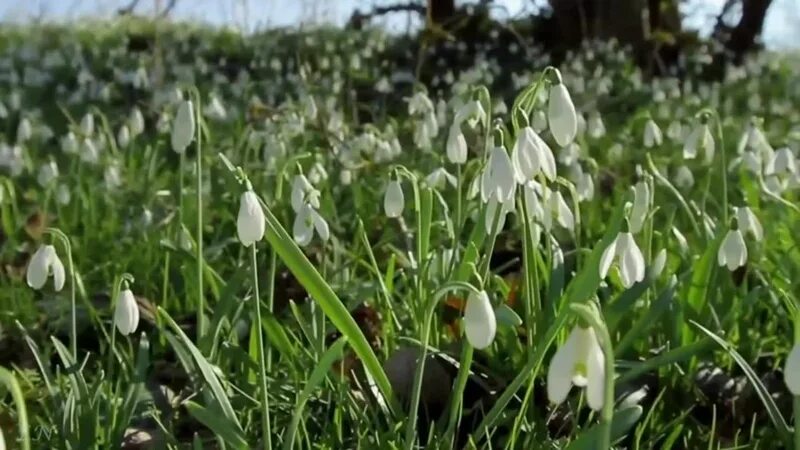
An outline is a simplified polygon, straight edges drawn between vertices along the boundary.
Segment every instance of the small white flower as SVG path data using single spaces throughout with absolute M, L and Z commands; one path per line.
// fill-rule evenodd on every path
M 66 205 L 70 203 L 71 197 L 71 193 L 68 186 L 65 184 L 61 184 L 57 187 L 56 194 L 56 201 L 61 205 Z
M 136 136 L 142 133 L 145 127 L 143 115 L 139 109 L 135 107 L 131 112 L 128 122 L 129 129 L 132 136 Z
M 620 232 L 613 242 L 604 251 L 600 259 L 599 274 L 601 278 L 605 278 L 615 257 L 618 261 L 621 279 L 624 287 L 629 288 L 636 282 L 640 282 L 644 279 L 645 271 L 645 264 L 643 256 L 631 233 L 629 232 Z
M 49 276 L 52 275 L 54 280 L 54 287 L 56 291 L 60 291 L 63 287 L 65 282 L 65 272 L 63 264 L 56 253 L 55 248 L 51 245 L 42 245 L 32 256 L 27 269 L 26 276 L 27 284 L 32 288 L 38 290 L 44 286 Z
M 313 208 L 319 208 L 319 191 L 315 189 L 305 176 L 302 174 L 297 174 L 293 180 L 291 195 L 291 204 L 294 211 L 298 213 L 306 202 L 310 203 Z
M 576 326 L 572 331 L 564 345 L 558 349 L 550 363 L 547 376 L 547 392 L 549 401 L 558 405 L 565 401 L 573 385 L 580 387 L 586 387 L 587 403 L 594 411 L 600 411 L 604 403 L 605 379 L 605 357 L 593 329 Z
M 510 158 L 504 148 L 500 147 L 494 147 L 491 152 L 486 166 L 481 176 L 481 195 L 484 202 L 488 202 L 490 198 L 494 198 L 497 202 L 502 203 L 514 196 L 516 185 L 513 166 Z
M 606 129 L 602 118 L 598 112 L 594 112 L 588 116 L 587 127 L 588 135 L 593 138 L 597 139 L 603 137 L 606 133 Z
M 576 111 L 566 87 L 563 83 L 552 84 L 549 92 L 548 111 L 547 115 L 551 133 L 558 144 L 563 147 L 572 142 L 577 133 L 577 116 Z
M 713 161 L 715 150 L 715 143 L 707 124 L 698 124 L 687 137 L 684 143 L 683 153 L 684 159 L 694 159 L 700 150 L 704 153 L 705 161 L 707 164 Z
M 666 249 L 662 249 L 658 253 L 651 266 L 652 278 L 658 278 L 664 270 L 666 264 L 667 254 Z
M 562 227 L 570 231 L 574 231 L 575 223 L 573 214 L 560 191 L 552 191 L 548 188 L 544 186 L 543 191 L 544 214 L 542 220 L 545 230 L 549 232 L 552 228 L 553 218 Z
M 94 116 L 90 113 L 86 113 L 82 118 L 80 124 L 80 129 L 83 136 L 91 136 L 94 131 Z
M 666 133 L 669 138 L 674 142 L 680 142 L 683 137 L 683 128 L 681 124 L 678 120 L 673 120 L 670 124 L 667 129 Z
M 468 341 L 475 349 L 483 349 L 488 347 L 493 341 L 495 337 L 497 324 L 495 314 L 486 292 L 482 291 L 478 294 L 470 293 L 467 300 L 464 313 L 464 329 Z
M 742 207 L 736 208 L 736 215 L 738 226 L 742 233 L 751 233 L 756 241 L 761 241 L 763 237 L 763 228 L 757 217 L 749 207 L 746 206 Z
M 19 122 L 17 128 L 16 137 L 16 141 L 18 144 L 22 144 L 31 138 L 32 134 L 32 128 L 30 122 L 27 118 L 22 118 Z
M 78 143 L 74 133 L 70 131 L 61 138 L 61 148 L 63 152 L 69 154 L 73 154 L 77 153 L 78 149 Z
M 450 129 L 446 145 L 446 153 L 449 160 L 455 164 L 462 164 L 466 162 L 467 158 L 467 145 L 466 140 L 460 128 L 457 124 L 453 124 Z
M 134 332 L 138 326 L 140 314 L 136 300 L 130 289 L 125 289 L 120 291 L 117 300 L 114 317 L 114 322 L 116 327 L 122 335 L 127 336 Z
M 127 125 L 123 124 L 118 131 L 117 136 L 117 143 L 120 148 L 125 148 L 129 145 L 130 141 L 130 133 Z
M 800 344 L 796 343 L 792 348 L 787 358 L 784 373 L 784 380 L 789 391 L 795 396 L 800 396 Z
M 536 178 L 540 171 L 549 179 L 552 180 L 556 178 L 556 165 L 554 157 L 550 148 L 536 133 L 531 127 L 525 127 L 520 131 L 512 151 L 512 164 L 517 182 L 521 184 Z
M 445 188 L 446 184 L 449 184 L 454 187 L 457 185 L 457 181 L 456 177 L 449 173 L 443 167 L 439 167 L 441 168 L 436 169 L 426 176 L 424 180 L 425 185 L 434 189 L 441 190 Z
M 384 199 L 384 210 L 387 217 L 392 218 L 396 218 L 401 216 L 404 208 L 404 195 L 400 183 L 396 180 L 391 180 L 386 189 Z
M 663 141 L 662 133 L 656 122 L 649 118 L 645 125 L 644 132 L 643 143 L 646 148 L 650 148 L 654 146 L 660 146 Z
M 735 271 L 738 267 L 744 266 L 746 262 L 748 253 L 743 237 L 742 233 L 738 228 L 729 230 L 722 242 L 718 251 L 718 265 L 725 266 L 731 271 Z
M 195 130 L 195 120 L 194 116 L 193 105 L 191 101 L 185 100 L 180 103 L 174 120 L 172 125 L 171 140 L 171 144 L 173 151 L 180 153 L 184 152 L 194 138 Z
M 473 128 L 479 123 L 486 126 L 486 113 L 480 102 L 476 100 L 471 100 L 473 101 L 466 102 L 457 112 L 454 119 L 454 123 L 460 125 L 463 121 L 467 121 L 469 126 Z
M 514 197 L 513 197 L 499 204 L 501 207 L 497 222 L 496 234 L 498 234 L 504 227 L 507 214 L 514 211 L 515 207 Z M 497 211 L 498 201 L 492 197 L 486 205 L 485 220 L 485 228 L 488 234 L 492 234 L 492 229 Z
M 329 228 L 327 223 L 317 211 L 309 203 L 305 203 L 297 213 L 293 226 L 293 235 L 296 242 L 301 246 L 305 246 L 309 244 L 313 238 L 315 229 L 323 241 L 327 241 L 329 237 Z
M 649 210 L 650 196 L 649 185 L 644 180 L 637 182 L 634 188 L 634 199 L 632 208 L 630 212 L 630 232 L 635 234 L 641 231 Z
M 694 184 L 694 177 L 692 172 L 686 165 L 682 165 L 677 168 L 674 178 L 674 182 L 677 187 L 684 190 L 687 190 L 692 188 Z
M 774 152 L 774 153 L 767 163 L 764 172 L 765 175 L 786 174 L 795 174 L 796 170 L 795 158 L 791 150 L 787 147 L 783 147 Z
M 257 195 L 251 190 L 247 190 L 242 195 L 240 199 L 240 207 L 237 220 L 237 232 L 239 240 L 246 248 L 252 244 L 259 241 L 263 238 L 265 231 L 265 216 Z

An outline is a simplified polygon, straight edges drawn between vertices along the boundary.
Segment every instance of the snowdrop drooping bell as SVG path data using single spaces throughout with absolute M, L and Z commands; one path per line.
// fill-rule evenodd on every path
M 787 357 L 784 372 L 784 380 L 789 391 L 795 396 L 800 396 L 800 344 L 795 343 Z
M 747 260 L 748 253 L 746 245 L 744 241 L 742 233 L 737 224 L 734 223 L 734 226 L 728 231 L 719 248 L 717 257 L 719 266 L 726 266 L 731 272 L 742 266 L 744 266 Z
M 576 325 L 563 345 L 557 350 L 550 363 L 547 376 L 547 392 L 549 401 L 555 404 L 560 404 L 565 401 L 573 385 L 580 387 L 586 387 L 586 397 L 588 405 L 595 411 L 600 411 L 604 403 L 605 381 L 605 356 L 599 343 L 593 328 L 584 328 Z
M 557 74 L 558 81 L 551 85 L 549 92 L 548 109 L 547 115 L 551 133 L 558 144 L 563 147 L 572 142 L 577 133 L 577 114 L 569 93 L 566 87 L 561 81 L 560 74 Z
M 496 332 L 497 327 L 495 313 L 487 294 L 484 290 L 477 294 L 471 292 L 467 300 L 464 313 L 464 328 L 467 339 L 470 344 L 477 349 L 483 349 L 488 347 L 493 342 Z
M 620 276 L 624 287 L 629 288 L 636 282 L 640 282 L 644 279 L 645 271 L 645 263 L 644 258 L 630 231 L 624 231 L 619 233 L 613 242 L 604 251 L 600 259 L 599 274 L 601 278 L 605 278 L 615 257 L 618 261 Z
M 462 164 L 466 162 L 467 158 L 467 145 L 466 140 L 458 124 L 453 124 L 449 131 L 446 146 L 446 153 L 449 161 L 455 164 Z
M 488 202 L 490 198 L 494 198 L 497 202 L 502 203 L 515 195 L 516 184 L 513 166 L 508 154 L 503 147 L 494 147 L 491 152 L 486 166 L 481 176 L 481 195 L 484 202 Z
M 115 326 L 122 335 L 127 336 L 134 332 L 138 326 L 140 314 L 136 300 L 130 289 L 125 288 L 120 291 L 117 300 L 115 309 L 114 320 Z
M 404 195 L 400 183 L 396 180 L 391 180 L 387 186 L 384 198 L 384 210 L 387 217 L 392 218 L 396 218 L 401 216 L 404 208 Z
M 237 234 L 240 241 L 246 248 L 263 238 L 265 231 L 265 216 L 257 195 L 251 189 L 247 189 L 242 195 L 240 199 L 240 207 L 237 220 Z
M 32 288 L 38 290 L 44 286 L 49 276 L 52 275 L 54 280 L 54 287 L 56 291 L 60 291 L 63 287 L 65 282 L 65 272 L 64 267 L 55 250 L 52 245 L 41 245 L 31 258 L 27 268 L 26 277 L 27 284 Z
M 195 129 L 195 120 L 192 101 L 184 100 L 179 105 L 176 115 L 172 124 L 171 139 L 171 145 L 173 150 L 177 153 L 183 153 L 192 141 L 194 137 Z
M 645 125 L 644 132 L 643 141 L 645 148 L 650 148 L 654 146 L 659 146 L 663 143 L 663 138 L 661 130 L 656 123 L 652 119 L 648 119 Z

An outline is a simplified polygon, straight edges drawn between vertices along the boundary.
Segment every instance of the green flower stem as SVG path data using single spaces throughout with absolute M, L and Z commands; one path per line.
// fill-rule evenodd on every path
M 268 385 L 266 373 L 266 369 L 262 323 L 257 264 L 257 252 L 256 243 L 251 244 L 251 265 L 253 280 L 253 287 L 254 291 L 253 306 L 255 312 L 256 324 L 255 329 L 257 333 L 258 357 L 260 386 L 262 413 L 262 437 L 265 449 L 268 450 L 272 448 L 268 393 Z
M 197 89 L 193 87 L 193 96 L 196 102 L 195 106 L 196 140 L 196 185 L 197 229 L 196 233 L 197 283 L 198 296 L 196 308 L 197 320 L 197 337 L 198 343 L 205 333 L 205 320 L 204 311 L 205 307 L 204 290 L 204 270 L 203 247 L 203 228 L 202 173 L 202 110 L 201 97 Z
M 46 228 L 45 233 L 51 234 L 61 241 L 66 251 L 70 277 L 71 320 L 71 350 L 74 361 L 77 361 L 77 325 L 76 302 L 76 280 L 70 240 L 62 231 L 56 228 Z

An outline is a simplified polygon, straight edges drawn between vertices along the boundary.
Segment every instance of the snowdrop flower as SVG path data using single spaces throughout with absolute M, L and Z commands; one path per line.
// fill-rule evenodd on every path
M 384 197 L 384 210 L 387 217 L 392 218 L 396 218 L 401 216 L 404 208 L 404 196 L 400 182 L 396 180 L 391 180 L 386 189 Z
M 789 391 L 795 396 L 800 396 L 800 344 L 795 343 L 790 352 L 787 358 L 784 373 L 784 380 Z
M 104 182 L 107 189 L 112 190 L 119 188 L 122 184 L 122 179 L 119 165 L 114 163 L 105 168 L 104 175 Z
M 745 265 L 747 258 L 747 248 L 744 241 L 742 233 L 736 225 L 728 231 L 722 242 L 718 251 L 718 265 L 725 266 L 731 271 L 733 271 L 740 267 Z
M 619 233 L 613 242 L 604 251 L 600 259 L 599 274 L 601 278 L 605 278 L 615 257 L 617 257 L 621 279 L 624 287 L 629 288 L 636 282 L 640 282 L 644 279 L 645 271 L 645 264 L 643 256 L 630 231 L 624 231 Z
M 654 279 L 659 277 L 665 268 L 667 255 L 666 249 L 662 248 L 658 253 L 653 261 L 651 268 L 652 276 Z
M 53 276 L 55 290 L 59 291 L 63 288 L 65 281 L 65 272 L 63 264 L 56 253 L 55 248 L 51 245 L 41 245 L 32 257 L 27 267 L 26 278 L 27 284 L 32 288 L 38 290 L 44 286 L 49 276 Z
M 757 217 L 749 207 L 745 206 L 736 208 L 736 215 L 738 226 L 742 233 L 751 233 L 756 241 L 761 241 L 763 237 L 763 228 Z
M 144 120 L 143 116 L 139 108 L 134 107 L 132 111 L 128 120 L 128 124 L 129 130 L 132 136 L 137 136 L 143 132 L 145 127 Z
M 467 145 L 466 140 L 459 126 L 454 123 L 449 130 L 446 146 L 446 153 L 449 161 L 455 164 L 462 164 L 466 162 L 467 158 Z
M 493 341 L 495 337 L 497 327 L 495 314 L 487 294 L 484 290 L 478 294 L 470 293 L 467 300 L 464 313 L 464 328 L 467 340 L 475 349 L 483 349 L 488 347 Z
M 669 138 L 674 142 L 680 142 L 684 137 L 683 132 L 683 128 L 681 124 L 678 120 L 673 120 L 670 124 L 667 129 L 666 133 L 668 138 Z
M 653 119 L 649 119 L 645 124 L 644 131 L 643 143 L 646 148 L 651 148 L 654 146 L 660 146 L 663 141 L 662 133 L 660 129 Z
M 589 115 L 589 119 L 587 123 L 587 130 L 590 137 L 597 139 L 604 136 L 606 133 L 606 129 L 601 117 L 599 113 L 595 111 Z
M 323 241 L 329 240 L 329 228 L 327 223 L 317 211 L 308 203 L 304 203 L 297 213 L 293 226 L 293 235 L 296 242 L 301 246 L 305 246 L 309 244 L 313 238 L 315 230 Z
M 531 125 L 536 132 L 540 133 L 547 129 L 548 125 L 547 120 L 547 116 L 544 111 L 538 110 L 533 113 L 531 120 Z
M 54 160 L 42 165 L 39 170 L 37 178 L 37 182 L 43 187 L 48 187 L 58 177 L 59 173 L 58 167 Z
M 117 143 L 120 148 L 125 148 L 129 145 L 130 141 L 130 133 L 127 125 L 123 124 L 119 129 L 117 135 Z
M 77 153 L 79 145 L 74 133 L 70 131 L 60 139 L 60 144 L 61 148 L 64 153 L 69 154 L 73 154 Z
M 486 127 L 487 115 L 480 102 L 476 100 L 471 100 L 473 101 L 466 102 L 457 112 L 455 116 L 454 123 L 460 124 L 466 120 L 468 124 L 472 129 L 479 123 Z
M 497 216 L 497 220 L 496 229 L 493 230 L 494 221 L 497 214 L 498 201 L 494 198 L 491 198 L 486 205 L 485 220 L 484 225 L 488 234 L 497 234 L 504 228 L 507 214 L 515 210 L 515 207 L 514 196 L 501 203 L 500 204 L 500 209 L 499 216 Z
M 312 207 L 316 209 L 319 208 L 319 200 L 320 192 L 316 190 L 303 174 L 297 174 L 293 179 L 291 195 L 291 204 L 295 212 L 299 212 L 303 207 L 305 203 L 310 203 Z
M 552 191 L 548 188 L 544 186 L 543 191 L 544 215 L 543 213 L 542 222 L 545 228 L 549 232 L 552 228 L 553 218 L 562 227 L 570 231 L 574 231 L 574 216 L 562 195 L 559 191 Z
M 177 153 L 183 153 L 192 141 L 195 133 L 195 120 L 194 116 L 193 105 L 191 101 L 182 101 L 179 106 L 174 120 L 172 125 L 171 138 L 171 145 L 173 150 Z
M 22 118 L 17 126 L 16 139 L 17 144 L 21 144 L 25 142 L 31 138 L 32 134 L 32 128 L 30 122 L 27 118 Z
M 237 234 L 240 241 L 246 248 L 263 238 L 265 231 L 265 216 L 257 195 L 251 189 L 247 189 L 241 196 L 237 222 Z
M 215 95 L 211 95 L 210 100 L 206 105 L 204 111 L 204 115 L 214 120 L 221 121 L 226 118 L 227 114 L 226 110 L 219 98 Z
M 116 327 L 122 335 L 127 336 L 134 332 L 138 326 L 140 314 L 136 300 L 130 289 L 124 289 L 119 292 L 117 300 L 114 317 L 114 322 Z
M 484 202 L 488 202 L 492 198 L 501 204 L 514 196 L 516 185 L 513 165 L 507 153 L 503 147 L 494 147 L 491 152 L 486 166 L 481 176 L 481 195 Z
M 586 387 L 587 403 L 594 411 L 599 411 L 603 408 L 605 385 L 605 358 L 593 328 L 584 328 L 580 326 L 575 326 L 563 346 L 559 348 L 550 363 L 547 376 L 547 392 L 549 401 L 555 404 L 560 404 L 565 401 L 573 384 L 578 387 Z
M 541 171 L 550 181 L 556 178 L 556 164 L 551 149 L 547 145 L 536 133 L 532 128 L 527 126 L 521 129 L 512 150 L 512 164 L 516 181 L 521 184 L 534 179 Z
M 575 182 L 576 192 L 580 201 L 591 201 L 594 196 L 594 182 L 591 174 L 586 172 L 581 171 Z
M 694 177 L 692 172 L 686 165 L 682 165 L 677 168 L 674 178 L 675 185 L 679 188 L 685 190 L 691 189 L 694 184 Z
M 56 190 L 56 201 L 61 205 L 69 205 L 71 198 L 71 194 L 69 188 L 66 184 L 59 184 Z
M 577 133 L 577 115 L 568 91 L 565 85 L 559 81 L 550 87 L 547 114 L 551 132 L 558 145 L 563 147 L 571 143 Z
M 80 129 L 83 136 L 91 136 L 94 131 L 94 116 L 90 113 L 86 113 L 82 118 L 80 124 Z
M 650 192 L 648 183 L 643 180 L 637 183 L 634 187 L 634 199 L 632 208 L 630 212 L 630 232 L 634 234 L 638 233 L 642 228 L 648 213 L 650 201 Z
M 788 175 L 794 174 L 796 170 L 795 158 L 791 150 L 787 147 L 783 147 L 774 152 L 772 156 L 769 160 L 764 170 L 765 175 L 787 174 Z
M 82 143 L 80 157 L 83 162 L 91 164 L 96 164 L 99 160 L 99 152 L 94 142 L 90 139 L 84 138 Z
M 407 99 L 408 105 L 408 111 L 409 115 L 414 115 L 426 113 L 434 111 L 434 106 L 432 102 L 428 96 L 422 91 L 417 91 L 411 98 Z
M 684 142 L 683 153 L 684 159 L 695 159 L 700 149 L 704 154 L 706 164 L 710 163 L 714 159 L 715 143 L 710 131 L 708 124 L 702 124 L 702 123 L 695 126 Z
M 452 187 L 456 187 L 457 183 L 456 177 L 449 173 L 442 166 L 441 168 L 436 169 L 426 176 L 424 180 L 425 185 L 434 189 L 443 190 L 447 184 L 451 185 Z

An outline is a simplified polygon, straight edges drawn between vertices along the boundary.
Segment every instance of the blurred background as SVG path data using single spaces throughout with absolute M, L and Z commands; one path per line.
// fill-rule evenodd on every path
M 275 27 L 303 27 L 320 25 L 353 26 L 365 21 L 398 33 L 415 33 L 422 28 L 426 14 L 431 14 L 437 22 L 445 24 L 460 11 L 472 8 L 485 8 L 494 19 L 512 21 L 537 21 L 539 28 L 546 27 L 548 20 L 561 30 L 551 39 L 570 42 L 585 37 L 616 37 L 635 46 L 655 36 L 669 43 L 677 32 L 697 33 L 700 38 L 716 35 L 734 51 L 744 51 L 755 45 L 763 44 L 766 48 L 781 50 L 800 48 L 800 0 L 34 0 L 28 1 L 0 0 L 0 21 L 8 23 L 55 22 L 92 18 L 110 18 L 125 14 L 148 16 L 166 16 L 176 20 L 195 21 L 222 27 L 232 27 L 245 32 L 256 32 Z

